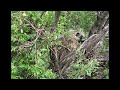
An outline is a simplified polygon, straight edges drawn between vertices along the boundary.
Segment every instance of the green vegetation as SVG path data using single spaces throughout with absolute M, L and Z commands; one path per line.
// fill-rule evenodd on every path
M 67 31 L 71 29 L 79 30 L 79 31 L 83 32 L 84 36 L 86 37 L 88 34 L 90 28 L 94 23 L 96 19 L 95 12 L 93 11 L 70 11 L 66 13 L 62 12 L 62 14 L 60 15 L 57 31 L 51 34 L 49 33 L 50 29 L 54 22 L 54 11 L 47 11 L 40 19 L 40 11 L 12 11 L 11 14 L 11 51 L 12 55 L 11 66 L 11 78 L 14 79 L 57 79 L 58 77 L 58 75 L 49 68 L 50 57 L 49 48 L 50 47 L 53 45 L 62 44 L 55 41 L 57 39 L 63 35 L 67 35 Z M 73 64 L 71 72 L 68 75 L 68 79 L 83 79 L 87 76 L 91 77 L 93 72 L 94 73 L 97 70 L 98 66 L 98 62 L 94 59 L 92 59 L 86 63 L 85 63 L 82 61 L 84 57 L 83 56 L 78 58 L 77 63 Z M 34 40 L 36 35 L 35 31 L 29 24 L 26 20 L 30 21 L 36 28 L 41 28 L 39 27 L 44 26 L 47 31 L 48 31 L 44 37 L 44 38 L 37 41 L 37 62 L 36 59 L 36 52 L 35 47 L 34 45 L 29 48 L 22 49 L 18 49 L 19 46 L 26 42 Z M 105 78 L 108 78 L 108 69 L 105 69 L 103 73 L 104 73 Z M 105 48 L 107 47 L 108 43 L 105 43 Z

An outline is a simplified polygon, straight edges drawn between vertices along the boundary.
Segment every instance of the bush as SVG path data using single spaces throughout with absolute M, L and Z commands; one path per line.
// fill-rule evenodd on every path
M 63 35 L 67 35 L 67 31 L 72 28 L 72 29 L 81 30 L 83 31 L 86 36 L 89 31 L 89 29 L 93 24 L 96 19 L 95 14 L 95 12 L 89 11 L 80 11 L 82 12 L 74 11 L 69 11 L 66 15 L 62 12 L 61 17 L 60 15 L 57 31 L 51 34 L 49 32 L 54 20 L 54 12 L 50 11 L 47 11 L 40 19 L 40 15 L 41 15 L 39 11 L 12 11 L 11 14 L 11 51 L 12 55 L 11 68 L 11 78 L 14 79 L 53 79 L 58 78 L 58 75 L 49 68 L 50 57 L 49 48 L 50 47 L 53 45 L 58 45 L 62 44 L 56 41 L 56 40 Z M 77 63 L 74 64 L 73 67 L 72 73 L 68 75 L 69 77 L 67 78 L 84 78 L 87 74 L 87 76 L 91 76 L 91 72 L 95 72 L 97 63 L 96 60 L 92 60 L 86 64 L 82 63 L 81 64 Z M 18 47 L 24 43 L 30 41 L 34 40 L 36 34 L 34 29 L 30 27 L 29 23 L 27 22 L 26 21 L 26 20 L 30 21 L 36 28 L 40 28 L 40 26 L 45 26 L 47 32 L 45 36 L 42 40 L 37 40 L 37 54 L 36 56 L 36 51 L 35 46 L 29 47 L 31 48 L 27 48 L 20 50 L 18 50 Z M 37 55 L 37 63 L 36 63 L 35 59 L 36 57 Z

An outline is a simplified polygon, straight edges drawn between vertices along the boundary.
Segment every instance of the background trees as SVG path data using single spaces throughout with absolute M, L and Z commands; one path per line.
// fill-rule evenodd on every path
M 102 20 L 106 17 L 105 16 L 108 17 L 108 12 L 98 11 L 96 14 L 96 11 L 70 11 L 66 12 L 62 10 L 59 18 L 58 27 L 56 28 L 56 32 L 52 33 L 50 33 L 50 31 L 53 25 L 54 21 L 54 11 L 46 11 L 41 18 L 41 14 L 40 11 L 12 11 L 11 14 L 11 53 L 12 57 L 11 64 L 11 78 L 16 79 L 55 79 L 59 77 L 58 75 L 49 68 L 50 55 L 49 50 L 50 52 L 49 47 L 53 46 L 54 45 L 60 45 L 60 44 L 56 39 L 64 35 L 68 35 L 68 31 L 72 29 L 76 31 L 80 31 L 84 36 L 84 37 L 86 41 L 90 35 L 94 34 L 95 28 L 103 28 L 100 31 L 106 26 L 102 25 L 106 22 L 108 23 L 108 21 Z M 78 59 L 77 63 L 74 64 L 70 74 L 69 73 L 68 78 L 108 78 L 108 68 L 106 65 L 102 70 L 98 68 L 98 61 L 92 59 L 87 61 L 87 60 L 84 56 L 84 53 L 79 52 Z M 108 57 L 107 53 L 109 48 L 109 38 L 105 38 L 100 41 L 103 41 L 102 47 L 98 51 L 105 55 L 101 55 L 101 57 Z M 32 44 L 36 37 L 36 31 L 31 27 L 30 23 L 37 28 L 44 29 L 46 33 L 43 38 L 38 39 L 34 44 L 33 46 Z M 26 48 L 25 45 L 30 45 Z M 85 58 L 85 62 L 82 60 Z M 36 60 L 36 56 L 37 58 L 37 63 Z M 107 35 L 106 33 L 103 35 Z M 100 56 L 99 59 L 101 59 Z M 100 24 L 98 23 L 101 22 Z

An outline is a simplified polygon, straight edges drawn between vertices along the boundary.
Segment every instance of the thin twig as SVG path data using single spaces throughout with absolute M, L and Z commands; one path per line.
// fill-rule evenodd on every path
M 35 57 L 36 65 L 38 63 L 37 56 L 37 43 L 36 43 L 39 36 L 38 35 L 36 31 L 36 35 L 35 44 Z
M 35 28 L 31 22 L 25 19 L 25 21 L 27 21 L 32 27 L 32 28 L 36 30 L 38 28 Z
M 37 56 L 37 43 L 35 43 L 35 59 L 36 65 L 38 63 Z

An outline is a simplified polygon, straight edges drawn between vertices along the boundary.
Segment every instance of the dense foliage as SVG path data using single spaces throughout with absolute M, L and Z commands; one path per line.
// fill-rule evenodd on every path
M 43 26 L 49 31 L 54 21 L 54 11 L 48 11 L 40 18 L 41 13 L 39 12 L 41 11 L 12 11 L 11 14 L 11 51 L 12 55 L 11 66 L 11 78 L 14 79 L 57 79 L 58 77 L 58 75 L 52 71 L 49 67 L 50 56 L 49 49 L 52 45 L 61 44 L 55 41 L 55 40 L 59 38 L 60 36 L 64 34 L 66 35 L 68 34 L 64 31 L 67 31 L 71 29 L 78 30 L 82 32 L 83 32 L 84 36 L 87 37 L 90 27 L 93 25 L 96 19 L 96 17 L 95 12 L 91 11 L 72 11 L 64 12 L 64 10 L 60 16 L 58 25 L 57 30 L 55 33 L 49 34 L 51 33 L 46 33 L 46 34 L 42 40 L 38 40 L 37 43 L 37 62 L 36 64 L 35 58 L 36 54 L 35 47 L 33 46 L 28 49 L 26 49 L 18 50 L 18 47 L 24 43 L 30 41 L 34 40 L 36 35 L 35 31 L 26 20 L 30 21 L 36 28 L 41 28 L 39 27 Z M 91 76 L 92 73 L 96 71 L 97 65 L 98 63 L 95 61 L 97 60 L 92 60 L 86 64 L 83 63 L 79 64 L 77 63 L 73 65 L 73 69 L 68 76 L 69 79 L 75 78 L 80 79 L 87 75 L 87 76 Z M 108 75 L 108 71 L 107 69 L 104 71 L 105 75 Z M 107 47 L 108 43 L 104 48 Z M 78 60 L 79 63 L 81 63 L 79 61 L 81 60 Z

